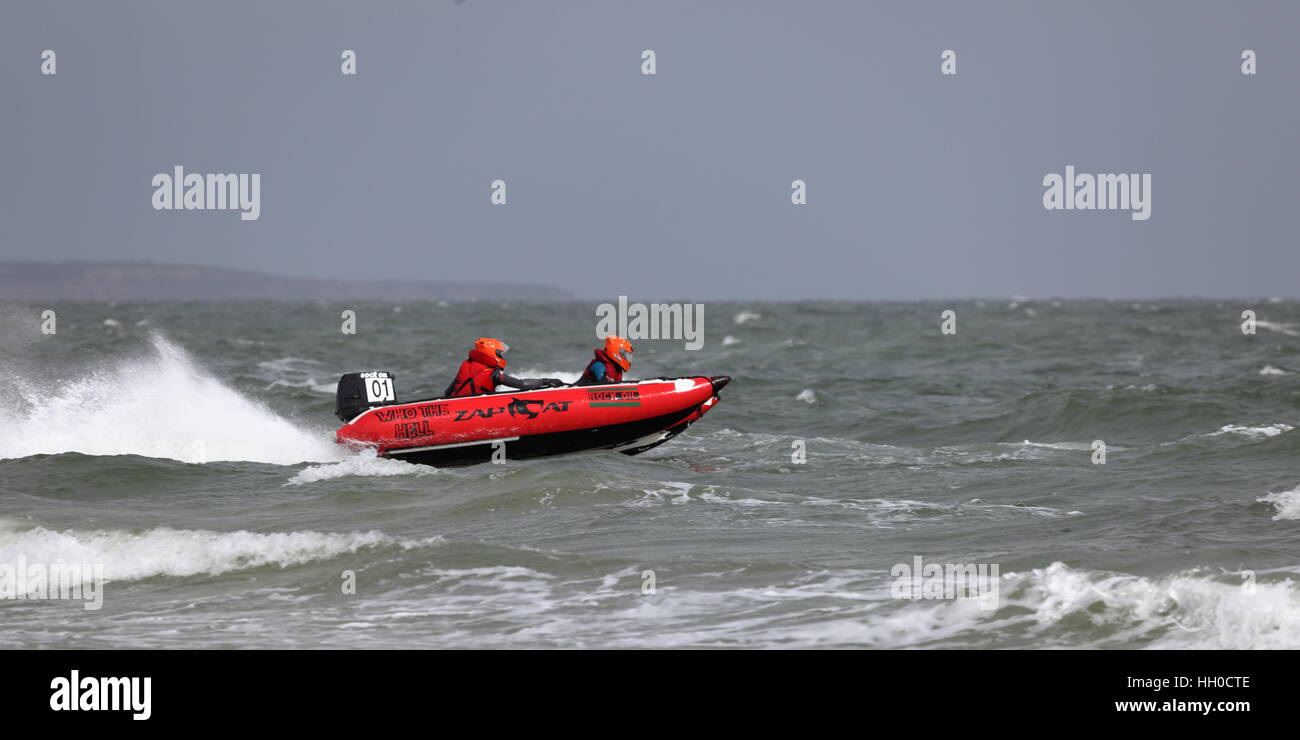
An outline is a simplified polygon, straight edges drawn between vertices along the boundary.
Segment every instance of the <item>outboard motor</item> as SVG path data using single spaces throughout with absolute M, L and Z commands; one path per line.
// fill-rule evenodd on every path
M 368 372 L 344 374 L 339 380 L 336 393 L 336 416 L 345 423 L 355 418 L 369 408 L 390 404 L 396 401 L 395 376 L 385 371 L 372 371 Z

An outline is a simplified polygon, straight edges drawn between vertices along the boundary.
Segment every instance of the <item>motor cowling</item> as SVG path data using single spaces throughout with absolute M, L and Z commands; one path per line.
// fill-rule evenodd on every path
M 369 371 L 342 375 L 337 385 L 335 414 L 342 422 L 349 422 L 368 409 L 373 407 L 391 404 L 396 401 L 395 376 L 387 371 Z

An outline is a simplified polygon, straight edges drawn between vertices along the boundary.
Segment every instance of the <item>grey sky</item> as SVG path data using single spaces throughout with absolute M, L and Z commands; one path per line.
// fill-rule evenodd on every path
M 0 9 L 0 259 L 136 259 L 217 265 L 304 276 L 543 282 L 592 298 L 892 298 L 982 296 L 1300 296 L 1296 172 L 1300 159 L 1300 2 L 546 2 L 36 2 L 4 0 Z M 151 177 L 178 164 L 193 172 L 258 172 L 262 176 L 261 219 L 247 223 L 232 213 L 162 212 L 151 209 Z M 1125 212 L 1048 212 L 1042 206 L 1042 177 L 1068 165 L 1086 173 L 1149 172 L 1153 178 L 1152 218 L 1138 223 Z M 489 204 L 489 183 L 507 180 L 509 205 Z M 957 51 L 957 76 L 939 75 L 942 50 Z M 808 206 L 790 204 L 790 182 L 808 182 Z M 340 52 L 357 51 L 358 75 L 340 75 Z M 657 52 L 657 76 L 640 75 L 641 50 Z M 1258 53 L 1258 75 L 1240 74 L 1242 49 Z M 57 52 L 58 75 L 40 75 L 40 53 Z

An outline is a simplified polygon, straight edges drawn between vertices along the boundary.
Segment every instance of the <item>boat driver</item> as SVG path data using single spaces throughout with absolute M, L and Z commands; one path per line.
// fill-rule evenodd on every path
M 505 355 L 509 348 L 507 344 L 495 338 L 479 338 L 469 352 L 468 357 L 461 365 L 455 377 L 444 393 L 445 398 L 494 393 L 497 386 L 501 385 L 520 390 L 534 390 L 565 385 L 564 381 L 553 378 L 539 378 L 531 379 L 517 378 L 505 373 L 506 362 Z

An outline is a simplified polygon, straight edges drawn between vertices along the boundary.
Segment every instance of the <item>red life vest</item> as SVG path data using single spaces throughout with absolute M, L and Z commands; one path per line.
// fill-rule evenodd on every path
M 578 382 L 579 385 L 595 384 L 603 382 L 608 383 L 617 383 L 622 381 L 623 373 L 622 369 L 601 349 L 597 349 L 594 354 L 596 362 L 604 364 L 606 377 L 604 381 L 598 380 L 593 374 L 591 370 L 590 364 Z
M 494 392 L 496 383 L 494 377 L 498 369 L 484 353 L 474 350 L 469 353 L 469 358 L 462 363 L 454 379 L 444 395 L 448 397 L 469 396 Z

